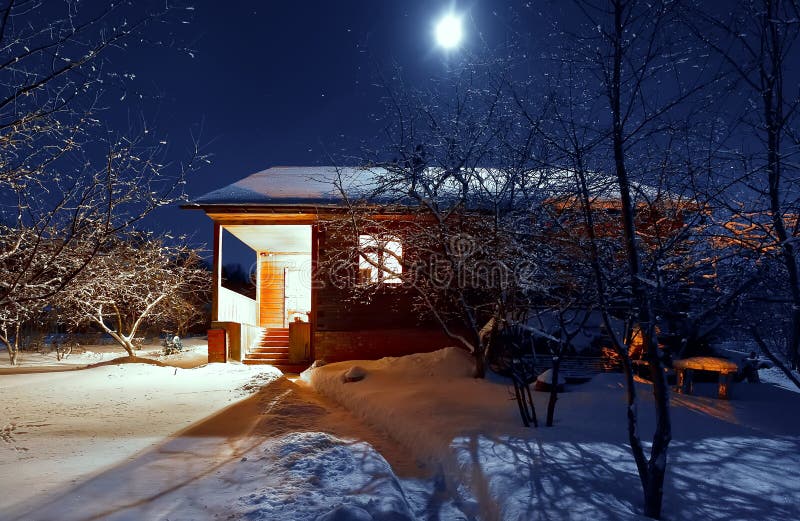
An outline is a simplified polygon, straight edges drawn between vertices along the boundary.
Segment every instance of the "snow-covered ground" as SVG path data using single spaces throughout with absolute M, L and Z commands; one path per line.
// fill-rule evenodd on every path
M 136 448 L 164 436 L 152 415 L 158 408 L 180 416 L 182 409 L 164 401 L 154 408 L 151 393 L 161 391 L 160 379 L 170 379 L 176 369 L 142 366 L 150 375 L 150 391 L 125 385 L 125 380 L 140 373 L 128 364 L 59 374 L 63 379 L 85 372 L 101 371 L 139 399 L 123 410 L 121 423 L 112 412 L 91 407 L 93 401 L 115 404 L 108 391 L 95 399 L 75 397 L 74 412 L 81 413 L 86 422 L 71 420 L 71 426 L 49 426 L 49 435 L 39 443 L 28 432 L 13 439 L 17 448 L 29 447 L 31 451 L 4 453 L 0 473 L 3 490 L 0 503 L 0 520 L 76 520 L 99 519 L 129 520 L 158 519 L 180 520 L 227 519 L 281 520 L 332 519 L 382 519 L 400 521 L 415 518 L 407 494 L 423 495 L 435 492 L 433 485 L 401 446 L 367 428 L 344 409 L 323 398 L 303 384 L 296 384 L 268 369 L 252 374 L 246 366 L 218 365 L 211 368 L 177 371 L 185 379 L 181 387 L 164 389 L 172 398 L 211 416 L 137 454 Z M 20 471 L 34 478 L 49 463 L 55 473 L 77 448 L 86 459 L 80 479 L 65 480 L 41 494 L 26 490 L 35 480 L 14 481 Z M 222 387 L 215 392 L 229 398 L 259 388 L 255 394 L 218 412 L 214 395 L 197 389 L 209 378 Z M 43 378 L 40 373 L 19 378 Z M 77 383 L 93 379 L 82 375 Z M 46 422 L 59 422 L 51 416 Z
M 761 356 L 760 360 L 769 366 L 758 371 L 761 382 L 769 383 L 795 393 L 800 393 L 800 389 L 778 368 L 773 366 L 767 357 Z M 751 351 L 758 353 L 759 349 L 753 342 L 743 341 L 728 341 L 717 346 L 717 351 L 726 357 L 734 361 L 739 362 L 748 356 Z M 800 374 L 794 373 L 799 379 Z
M 69 370 L 110 362 L 128 355 L 119 344 L 85 345 L 67 355 L 63 360 L 58 360 L 55 351 L 41 353 L 24 351 L 20 352 L 17 366 L 11 366 L 8 355 L 5 349 L 0 349 L 0 375 L 48 371 Z M 198 366 L 207 363 L 207 339 L 199 337 L 190 337 L 182 340 L 183 348 L 181 352 L 166 356 L 162 356 L 162 346 L 156 343 L 144 345 L 141 349 L 136 351 L 136 356 L 150 360 L 160 364 L 186 368 Z
M 308 371 L 295 383 L 271 368 L 224 364 L 188 369 L 131 363 L 54 373 L 0 375 L 4 403 L 0 407 L 0 483 L 0 519 L 37 520 L 245 519 L 252 520 L 437 520 L 639 519 L 640 488 L 626 443 L 624 397 L 620 375 L 601 375 L 560 395 L 555 428 L 523 428 L 506 381 L 471 379 L 471 361 L 462 351 L 453 348 L 409 357 L 331 364 Z M 769 384 L 736 384 L 731 402 L 716 400 L 713 385 L 697 384 L 698 396 L 673 396 L 674 433 L 665 501 L 665 519 L 745 519 L 796 520 L 800 514 L 800 421 L 794 413 L 800 405 L 800 395 Z M 644 431 L 652 429 L 647 385 L 642 383 Z M 342 375 L 355 365 L 367 372 L 363 381 L 343 383 Z M 536 392 L 537 411 L 543 416 L 547 395 Z
M 523 429 L 506 382 L 470 379 L 470 359 L 454 348 L 426 354 L 394 359 L 337 363 L 310 370 L 303 376 L 321 393 L 344 405 L 372 426 L 399 442 L 440 476 L 440 497 L 450 497 L 466 518 L 494 520 L 575 519 L 636 519 L 641 509 L 640 488 L 626 440 L 624 396 L 621 375 L 599 374 L 590 383 L 574 386 L 559 397 L 554 428 Z M 800 395 L 769 384 L 743 384 L 734 385 L 732 401 L 714 399 L 715 385 L 697 384 L 698 396 L 673 396 L 673 433 L 665 495 L 666 519 L 706 519 L 795 520 L 800 518 L 800 420 L 794 412 L 800 408 Z M 652 432 L 649 386 L 641 384 L 643 432 Z M 342 374 L 356 364 L 368 372 L 363 381 L 344 383 Z M 540 417 L 544 413 L 547 395 L 537 392 L 535 399 Z M 431 510 L 425 512 L 427 518 L 447 518 Z
M 24 503 L 58 487 L 75 482 L 87 474 L 128 459 L 140 451 L 245 397 L 259 388 L 252 383 L 278 378 L 280 374 L 275 368 L 214 364 L 192 370 L 146 364 L 121 364 L 71 371 L 8 375 L 0 375 L 0 473 L 3 482 L 0 498 L 0 519 L 7 519 L 1 511 L 18 503 Z

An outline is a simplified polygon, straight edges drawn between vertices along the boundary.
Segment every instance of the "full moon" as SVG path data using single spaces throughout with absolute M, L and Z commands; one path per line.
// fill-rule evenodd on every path
M 446 49 L 452 49 L 459 45 L 463 35 L 461 23 L 461 19 L 453 14 L 447 14 L 438 22 L 435 28 L 435 34 L 437 42 L 440 46 Z

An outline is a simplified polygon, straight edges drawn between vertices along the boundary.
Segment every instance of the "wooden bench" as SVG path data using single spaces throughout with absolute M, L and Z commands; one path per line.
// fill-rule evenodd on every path
M 673 366 L 676 372 L 677 381 L 676 384 L 676 392 L 679 393 L 691 394 L 693 390 L 693 372 L 697 370 L 719 373 L 718 388 L 718 397 L 722 399 L 730 399 L 730 384 L 732 375 L 738 372 L 738 365 L 730 360 L 716 357 L 704 357 L 693 357 L 674 361 Z

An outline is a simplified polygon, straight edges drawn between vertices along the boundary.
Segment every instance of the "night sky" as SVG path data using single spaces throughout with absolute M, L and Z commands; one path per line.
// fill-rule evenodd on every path
M 322 165 L 349 152 L 356 152 L 362 143 L 376 144 L 379 140 L 382 89 L 377 84 L 380 72 L 389 73 L 399 65 L 407 82 L 415 88 L 447 72 L 449 64 L 474 49 L 489 48 L 511 39 L 528 46 L 531 52 L 553 50 L 550 20 L 570 17 L 571 2 L 548 0 L 506 2 L 482 0 L 455 3 L 451 0 L 370 0 L 257 2 L 196 0 L 178 19 L 150 28 L 147 38 L 175 43 L 156 46 L 132 42 L 128 49 L 106 58 L 111 68 L 136 74 L 125 100 L 125 117 L 143 117 L 170 143 L 166 158 L 175 161 L 185 157 L 193 134 L 212 161 L 190 177 L 188 191 L 191 198 L 231 183 L 254 172 L 278 165 Z M 195 243 L 209 243 L 212 223 L 202 212 L 174 208 L 161 210 L 144 224 L 192 236 Z M 462 14 L 465 26 L 465 44 L 448 53 L 435 45 L 434 24 L 448 10 Z
M 402 68 L 404 78 L 414 86 L 447 72 L 448 63 L 471 48 L 510 38 L 523 15 L 538 21 L 541 8 L 557 9 L 559 2 L 551 1 L 502 3 L 485 0 L 458 4 L 447 1 L 415 0 L 347 0 L 332 2 L 262 2 L 198 0 L 183 18 L 189 23 L 172 22 L 150 29 L 148 39 L 176 42 L 171 45 L 139 45 L 133 41 L 126 51 L 107 58 L 112 68 L 136 74 L 126 97 L 125 117 L 143 117 L 170 143 L 166 158 L 177 161 L 186 156 L 192 135 L 197 135 L 204 152 L 210 154 L 211 163 L 193 174 L 188 185 L 190 199 L 270 166 L 329 164 L 330 157 L 357 150 L 362 143 L 375 143 L 381 125 L 375 120 L 381 111 L 382 89 L 375 85 L 381 71 L 390 74 L 396 65 Z M 145 224 L 194 235 L 196 242 L 210 242 L 212 222 L 200 212 L 174 209 L 162 210 Z M 450 55 L 435 45 L 434 24 L 440 16 L 454 8 L 465 17 L 465 43 Z

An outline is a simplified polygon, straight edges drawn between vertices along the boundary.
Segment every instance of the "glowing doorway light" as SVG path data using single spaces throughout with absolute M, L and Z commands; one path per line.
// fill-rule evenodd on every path
M 453 49 L 459 45 L 463 37 L 462 22 L 460 17 L 450 13 L 440 19 L 435 28 L 435 35 L 438 45 L 445 49 Z

